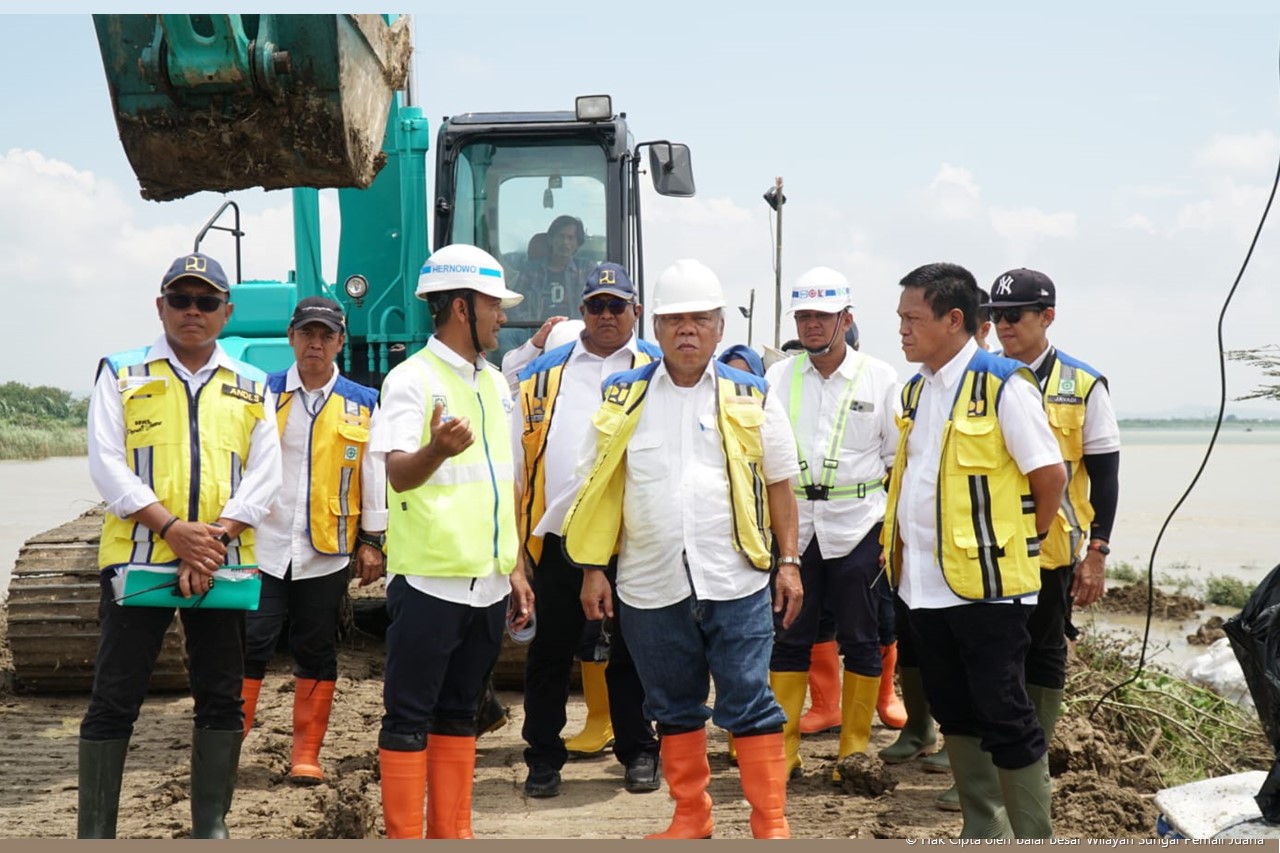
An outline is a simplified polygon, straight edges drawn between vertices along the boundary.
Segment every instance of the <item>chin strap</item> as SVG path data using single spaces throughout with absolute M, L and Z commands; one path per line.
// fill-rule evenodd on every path
M 468 310 L 469 326 L 472 344 L 478 356 L 484 352 L 484 348 L 480 344 L 477 331 L 475 305 L 475 291 L 469 289 L 465 291 L 465 297 Z
M 832 335 L 826 345 L 820 348 L 815 348 L 803 347 L 810 356 L 823 356 L 829 353 L 836 342 L 837 338 L 841 336 L 841 332 L 840 328 L 841 324 L 839 320 L 835 325 Z M 843 317 L 847 309 L 841 311 L 840 316 Z

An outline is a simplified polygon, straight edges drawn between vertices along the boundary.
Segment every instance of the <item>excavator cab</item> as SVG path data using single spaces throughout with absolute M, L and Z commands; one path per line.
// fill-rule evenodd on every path
M 393 93 L 404 86 L 411 49 L 408 18 L 389 24 L 379 15 L 143 15 L 94 15 L 94 21 L 119 134 L 145 199 L 164 201 L 206 190 L 224 192 L 252 187 L 368 187 L 383 164 L 382 140 Z

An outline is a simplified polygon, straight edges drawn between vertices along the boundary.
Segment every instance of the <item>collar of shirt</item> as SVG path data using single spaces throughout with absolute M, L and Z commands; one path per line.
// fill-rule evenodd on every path
M 660 360 L 659 365 L 654 374 L 652 381 L 654 383 L 661 381 L 673 388 L 682 388 L 685 386 L 678 386 L 671 377 L 666 368 L 666 364 L 665 360 Z M 692 387 L 698 387 L 709 381 L 713 390 L 715 389 L 715 376 L 713 360 L 709 360 L 697 385 Z
M 1040 367 L 1049 355 L 1054 349 L 1052 342 L 1047 340 L 1045 349 L 1040 355 L 1027 365 L 1033 372 L 1038 371 Z
M 214 350 L 207 362 L 194 373 L 189 372 L 181 362 L 170 346 L 166 336 L 161 335 L 157 341 L 150 347 L 145 360 L 149 362 L 160 360 L 168 360 L 180 377 L 193 379 L 200 374 L 206 372 L 211 372 L 218 367 L 224 367 L 233 371 L 237 371 L 237 365 L 223 349 L 220 345 L 215 342 Z
M 285 390 L 293 392 L 306 391 L 300 376 L 295 362 L 287 371 L 285 386 Z M 332 390 L 340 373 L 338 366 L 333 363 L 331 376 L 323 386 L 307 393 L 320 393 L 326 398 Z
M 568 361 L 588 360 L 603 361 L 616 355 L 623 350 L 628 351 L 633 358 L 639 352 L 636 335 L 634 334 L 624 343 L 623 347 L 608 356 L 599 356 L 589 352 L 583 343 L 581 336 L 574 342 L 574 347 L 570 354 Z
M 934 383 L 941 390 L 949 390 L 955 387 L 963 376 L 966 368 L 978 349 L 976 341 L 971 336 L 960 351 L 938 371 L 935 373 L 922 365 L 920 372 L 927 379 Z
M 859 361 L 863 356 L 857 351 L 846 345 L 845 356 L 832 375 L 839 375 L 846 380 L 852 378 L 856 371 Z M 812 355 L 806 359 L 802 372 L 811 373 L 820 379 L 824 379 L 814 364 Z
M 431 352 L 439 357 L 448 365 L 462 378 L 469 383 L 474 384 L 477 375 L 484 370 L 487 363 L 483 355 L 478 355 L 475 362 L 469 362 L 437 337 L 433 334 L 428 341 L 427 347 Z

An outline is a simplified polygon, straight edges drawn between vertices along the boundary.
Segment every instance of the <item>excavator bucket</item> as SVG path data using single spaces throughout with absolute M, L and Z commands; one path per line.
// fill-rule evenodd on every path
M 394 93 L 405 85 L 411 51 L 409 21 L 405 16 L 388 25 L 381 15 L 94 15 L 94 22 L 120 137 L 145 199 L 164 201 L 203 191 L 224 192 L 252 187 L 368 187 L 385 161 L 382 146 Z

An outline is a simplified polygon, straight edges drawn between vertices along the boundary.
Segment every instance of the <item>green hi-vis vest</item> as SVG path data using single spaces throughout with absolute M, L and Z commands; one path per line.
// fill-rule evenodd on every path
M 546 507 L 544 454 L 560 386 L 561 375 L 578 341 L 573 341 L 548 351 L 525 367 L 520 373 L 519 402 L 522 408 L 523 490 L 518 521 L 521 538 L 529 561 L 535 565 L 540 561 L 543 548 L 543 537 L 532 534 L 545 514 Z M 648 342 L 637 339 L 638 350 L 632 358 L 632 367 L 644 365 L 661 358 L 661 350 Z
M 1040 560 L 1042 568 L 1051 569 L 1072 565 L 1086 542 L 1095 511 L 1089 499 L 1089 478 L 1082 461 L 1084 456 L 1083 432 L 1088 398 L 1095 384 L 1101 382 L 1106 386 L 1106 379 L 1092 367 L 1057 350 L 1049 356 L 1054 362 L 1044 387 L 1044 405 L 1051 429 L 1057 438 L 1064 461 L 1068 479 L 1059 510 L 1041 547 Z
M 416 371 L 424 387 L 427 403 L 421 445 L 431 441 L 430 421 L 436 402 L 443 403 L 445 416 L 468 418 L 475 440 L 465 451 L 443 462 L 424 484 L 402 493 L 388 486 L 387 571 L 395 574 L 440 577 L 484 577 L 495 571 L 506 576 L 515 566 L 517 542 L 514 509 L 514 483 L 509 421 L 511 401 L 508 386 L 497 370 L 487 367 L 478 376 L 478 388 L 471 388 L 438 356 L 425 347 L 394 369 Z
M 239 486 L 250 451 L 252 431 L 259 420 L 265 419 L 262 373 L 247 365 L 237 364 L 235 370 L 220 366 L 194 396 L 166 359 L 146 360 L 149 348 L 108 356 L 99 366 L 115 375 L 122 399 L 126 460 L 131 471 L 152 490 L 167 510 L 182 520 L 214 523 Z M 130 563 L 163 564 L 179 559 L 165 541 L 144 525 L 106 513 L 99 545 L 100 568 Z M 254 564 L 254 530 L 246 528 L 227 548 L 227 564 Z
M 307 532 L 315 552 L 328 555 L 348 555 L 354 552 L 362 504 L 361 469 L 368 442 L 371 413 L 377 402 L 377 391 L 339 376 L 330 394 L 311 423 L 307 455 L 308 501 Z M 296 395 L 284 389 L 288 374 L 287 370 L 268 375 L 267 386 L 276 395 L 276 416 L 278 432 L 283 437 L 286 423 Z
M 648 386 L 659 364 L 655 362 L 610 376 L 604 386 L 604 401 L 592 419 L 598 432 L 597 459 L 567 515 L 563 526 L 564 552 L 569 562 L 587 568 L 604 569 L 618 550 L 622 521 L 626 448 L 640 418 Z M 760 378 L 714 361 L 717 381 L 717 422 L 722 439 L 733 524 L 733 547 L 761 571 L 771 569 L 771 538 L 767 490 L 763 475 L 763 442 L 761 431 L 765 417 L 764 400 L 768 385 Z
M 1006 382 L 1017 372 L 1034 382 L 1032 371 L 1017 362 L 978 350 L 967 366 L 943 433 L 937 488 L 937 560 L 949 588 L 961 599 L 980 601 L 1014 598 L 1039 591 L 1039 540 L 1035 523 L 1035 507 L 1028 480 L 1007 451 L 997 416 L 1000 395 Z M 899 442 L 891 475 L 882 538 L 891 580 L 896 586 L 902 567 L 902 542 L 898 526 L 897 504 L 908 462 L 907 447 L 924 381 L 919 373 L 903 388 Z
M 849 414 L 866 371 L 867 359 L 860 356 L 854 373 L 847 381 L 839 402 L 837 415 L 829 436 L 818 483 L 815 482 L 804 451 L 797 435 L 797 446 L 800 468 L 797 485 L 792 488 L 798 500 L 845 500 L 862 498 L 883 488 L 883 478 L 839 487 L 835 486 L 839 461 L 839 451 L 843 442 Z M 809 362 L 809 353 L 802 353 L 792 359 L 793 365 L 789 381 L 789 418 L 793 428 L 798 424 L 800 415 L 804 366 Z M 817 443 L 819 439 L 815 437 L 814 453 L 818 452 Z

